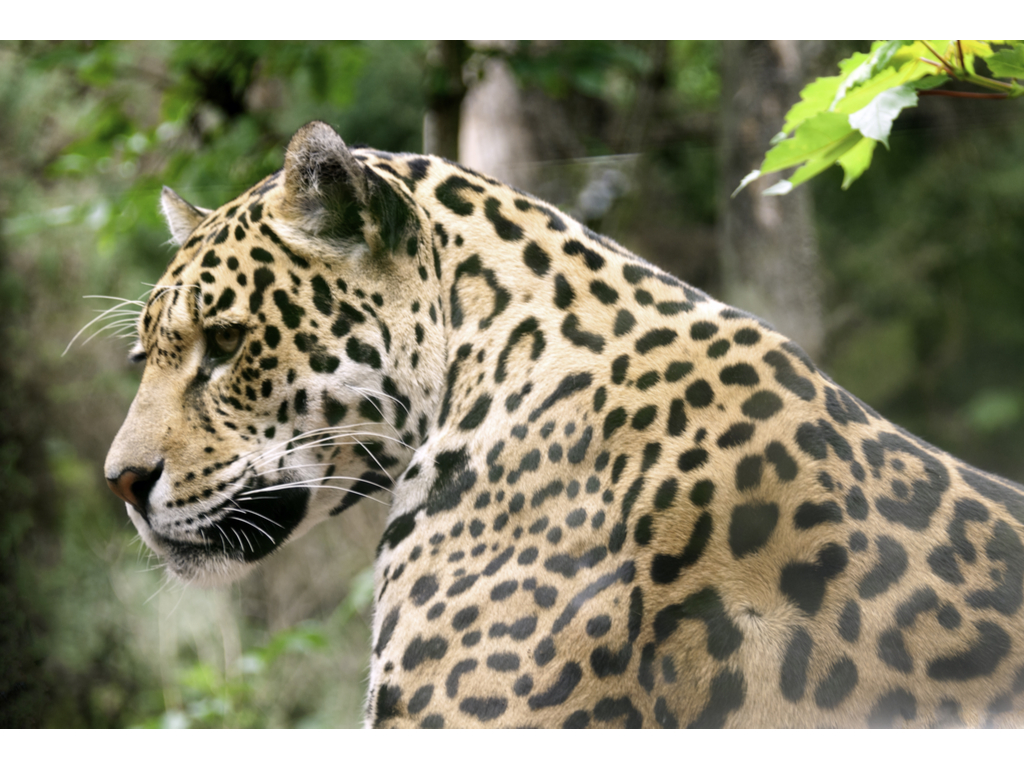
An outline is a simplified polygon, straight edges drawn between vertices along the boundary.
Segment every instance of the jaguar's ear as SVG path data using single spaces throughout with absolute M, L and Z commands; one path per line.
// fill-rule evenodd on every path
M 193 206 L 178 195 L 169 187 L 164 186 L 161 194 L 160 203 L 162 212 L 170 230 L 174 243 L 180 247 L 186 242 L 189 236 L 211 212 L 210 210 Z
M 366 174 L 361 163 L 352 156 L 341 137 L 329 126 L 322 122 L 311 122 L 300 129 L 291 140 L 287 148 L 284 170 L 284 183 L 286 195 L 285 214 L 300 229 L 314 235 L 343 239 L 362 238 L 364 222 L 360 212 L 367 206 L 369 194 Z

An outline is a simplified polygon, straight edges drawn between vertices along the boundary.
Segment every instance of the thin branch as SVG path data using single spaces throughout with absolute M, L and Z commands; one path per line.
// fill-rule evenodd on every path
M 928 96 L 942 96 L 958 98 L 1000 100 L 1009 98 L 1007 94 L 1003 93 L 988 93 L 964 92 L 936 89 L 919 90 L 917 95 Z
M 957 79 L 959 79 L 953 67 L 925 40 L 921 40 L 922 44 L 938 58 L 941 63 L 941 66 L 945 68 L 949 75 Z M 935 64 L 937 63 L 921 58 L 931 64 Z
M 920 60 L 925 63 L 932 65 L 939 69 L 944 70 L 947 74 L 955 79 L 957 79 L 954 71 L 947 65 L 924 57 L 920 57 Z

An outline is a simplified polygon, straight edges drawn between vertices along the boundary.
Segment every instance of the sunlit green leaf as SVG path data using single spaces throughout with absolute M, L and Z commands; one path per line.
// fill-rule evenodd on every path
M 865 137 L 882 142 L 888 149 L 888 138 L 894 120 L 904 108 L 917 106 L 918 98 L 916 90 L 911 85 L 901 85 L 880 93 L 866 107 L 849 115 L 849 124 L 860 131 Z
M 831 145 L 820 154 L 809 160 L 796 171 L 788 180 L 794 188 L 825 171 L 837 162 L 861 140 L 860 134 L 856 131 L 850 131 L 843 139 Z
M 844 77 L 849 75 L 860 65 L 869 58 L 870 54 L 863 52 L 855 52 L 849 57 L 840 61 L 838 65 L 840 72 Z
M 906 45 L 913 41 L 897 40 L 890 40 L 886 41 L 876 41 L 872 47 L 872 75 L 887 67 L 896 54 Z
M 833 108 L 852 89 L 868 81 L 886 68 L 896 53 L 904 47 L 904 41 L 896 40 L 892 41 L 878 41 L 873 45 L 871 54 L 860 64 L 847 75 L 845 79 L 838 87 L 832 103 Z
M 931 49 L 933 49 L 941 55 L 945 54 L 952 41 L 948 40 L 930 40 L 928 41 L 914 41 L 900 48 L 894 56 L 892 60 L 894 64 L 900 65 L 908 61 L 924 58 L 936 61 L 936 56 Z M 933 65 L 926 65 L 934 69 Z
M 1024 79 L 1024 44 L 1018 43 L 1011 48 L 998 50 L 985 60 L 994 76 L 1011 78 Z
M 818 78 L 800 91 L 801 100 L 796 103 L 786 114 L 782 132 L 786 134 L 790 133 L 806 120 L 821 112 L 828 110 L 834 99 L 837 90 L 845 78 L 840 76 Z
M 930 89 L 937 88 L 949 81 L 949 77 L 945 75 L 928 75 L 913 82 L 914 88 L 919 91 Z
M 798 165 L 820 156 L 839 146 L 855 132 L 845 115 L 828 112 L 823 112 L 804 122 L 793 137 L 777 145 L 768 152 L 760 170 L 764 174 Z
M 851 114 L 864 108 L 879 95 L 891 89 L 913 81 L 921 76 L 922 70 L 917 62 L 908 62 L 897 70 L 890 67 L 883 70 L 861 86 L 851 92 L 843 99 L 833 107 L 834 111 L 845 114 Z
M 850 149 L 840 157 L 837 161 L 844 171 L 844 178 L 842 184 L 842 189 L 848 189 L 850 185 L 866 171 L 870 164 L 875 146 L 877 142 L 868 138 L 862 138 Z

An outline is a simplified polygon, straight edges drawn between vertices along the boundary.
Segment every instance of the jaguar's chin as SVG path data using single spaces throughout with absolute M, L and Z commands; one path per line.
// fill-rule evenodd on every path
M 278 489 L 251 495 L 240 494 L 201 516 L 201 524 L 191 526 L 187 539 L 170 536 L 154 530 L 145 517 L 128 504 L 128 514 L 146 545 L 166 562 L 170 573 L 184 582 L 201 586 L 216 586 L 236 581 L 250 571 L 255 564 L 268 556 L 288 540 L 306 516 L 310 495 L 308 487 Z

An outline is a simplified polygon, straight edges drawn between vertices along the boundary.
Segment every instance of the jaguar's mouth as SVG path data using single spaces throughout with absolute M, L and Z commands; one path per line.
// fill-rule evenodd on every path
M 237 576 L 237 565 L 256 562 L 266 557 L 285 542 L 306 516 L 310 494 L 307 487 L 274 488 L 262 493 L 258 487 L 246 489 L 188 522 L 187 533 L 183 531 L 180 537 L 156 530 L 145 517 L 128 504 L 128 513 L 145 543 L 158 555 L 164 558 L 173 572 L 184 580 L 205 583 L 215 583 Z M 218 578 L 216 573 L 224 570 L 224 579 Z

